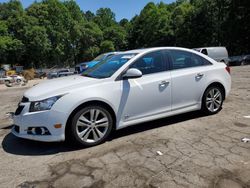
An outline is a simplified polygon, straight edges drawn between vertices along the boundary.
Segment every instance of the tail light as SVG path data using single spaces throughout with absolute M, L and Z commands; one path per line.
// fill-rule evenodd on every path
M 228 73 L 230 74 L 231 72 L 230 68 L 231 67 L 227 66 L 225 68 Z

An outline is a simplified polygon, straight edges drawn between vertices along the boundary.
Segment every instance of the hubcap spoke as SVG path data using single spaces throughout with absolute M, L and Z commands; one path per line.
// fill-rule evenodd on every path
M 214 103 L 214 104 L 216 108 L 217 110 L 220 105 L 219 103 L 215 102 Z
M 211 97 L 214 97 L 214 89 L 212 89 L 209 93 Z
M 106 117 L 103 118 L 95 122 L 95 124 L 100 125 L 98 124 L 107 123 L 108 122 L 108 118 Z
M 211 111 L 214 111 L 214 103 L 212 101 L 211 106 Z
M 79 134 L 78 132 L 78 136 L 81 138 L 91 129 L 89 127 L 87 128 L 81 132 Z
M 96 126 L 95 129 L 99 137 L 102 138 L 104 135 Z
M 108 127 L 108 122 L 104 123 L 96 125 L 96 127 Z
M 96 122 L 97 119 L 100 113 L 100 111 L 98 110 L 96 110 L 95 113 L 94 121 Z
M 94 129 L 92 129 L 93 137 L 94 141 L 95 141 L 99 140 L 99 138 L 96 133 Z
M 82 123 L 91 124 L 91 121 L 87 119 L 83 114 L 81 117 L 80 115 L 79 121 Z
M 94 121 L 95 115 L 95 109 L 91 109 L 90 112 L 90 120 L 91 122 Z
M 89 127 L 90 125 L 86 123 L 79 120 L 77 123 L 77 127 Z
M 219 98 L 221 95 L 219 91 L 217 91 L 217 92 L 214 96 L 215 99 Z
M 88 130 L 88 131 L 82 139 L 82 141 L 83 139 L 86 143 L 88 139 L 91 131 L 91 129 Z
M 217 107 L 219 107 L 221 103 L 219 102 L 221 101 L 215 100 L 214 103 L 216 106 Z

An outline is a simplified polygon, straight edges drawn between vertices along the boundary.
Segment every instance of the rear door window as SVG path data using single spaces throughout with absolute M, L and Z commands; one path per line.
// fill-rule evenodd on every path
M 210 62 L 202 57 L 197 55 L 193 53 L 180 50 L 171 50 L 171 60 L 172 58 L 171 69 L 173 70 L 187 68 L 202 66 L 211 64 Z

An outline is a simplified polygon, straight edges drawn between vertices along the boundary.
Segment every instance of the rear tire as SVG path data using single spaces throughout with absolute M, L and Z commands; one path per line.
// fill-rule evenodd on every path
M 106 141 L 106 140 L 110 134 L 113 126 L 113 120 L 111 115 L 109 111 L 105 108 L 101 106 L 97 105 L 90 105 L 80 110 L 73 116 L 71 126 L 69 130 L 70 131 L 69 135 L 71 140 L 75 142 L 76 144 L 88 147 L 94 146 L 102 143 Z
M 212 115 L 218 113 L 222 108 L 224 98 L 224 94 L 222 89 L 220 87 L 216 86 L 211 86 L 207 88 L 203 96 L 202 101 L 202 112 L 203 112 L 207 115 Z

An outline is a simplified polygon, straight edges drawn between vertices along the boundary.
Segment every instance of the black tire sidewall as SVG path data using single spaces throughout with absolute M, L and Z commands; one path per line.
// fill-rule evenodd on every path
M 112 130 L 113 124 L 113 119 L 109 111 L 104 107 L 97 105 L 90 105 L 80 110 L 73 116 L 72 121 L 70 132 L 71 132 L 71 139 L 77 143 L 78 144 L 83 146 L 88 147 L 94 146 L 102 143 L 106 141 L 106 140 L 110 134 Z M 81 140 L 78 136 L 76 130 L 76 125 L 79 118 L 84 112 L 90 109 L 94 109 L 98 109 L 104 112 L 107 116 L 109 122 L 109 126 L 107 131 L 103 138 L 98 141 L 94 143 L 88 143 Z
M 204 93 L 202 100 L 202 110 L 205 114 L 210 115 L 216 114 L 217 113 L 222 109 L 224 94 L 221 88 L 217 86 L 211 86 L 209 87 L 208 87 Z M 207 108 L 206 103 L 206 98 L 211 89 L 218 89 L 220 92 L 222 96 L 222 101 L 220 107 L 217 111 L 213 112 L 212 112 Z

